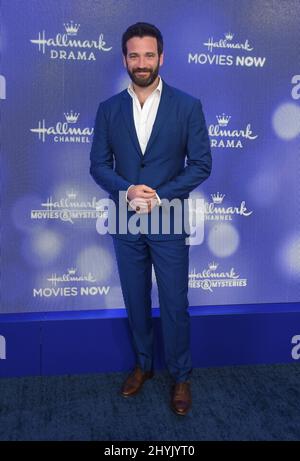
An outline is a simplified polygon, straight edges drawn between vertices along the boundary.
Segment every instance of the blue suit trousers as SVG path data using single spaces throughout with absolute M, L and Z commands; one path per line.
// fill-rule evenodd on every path
M 137 357 L 137 364 L 145 371 L 151 370 L 153 366 L 153 332 L 151 307 L 152 269 L 153 265 L 157 282 L 163 335 L 165 361 L 168 369 L 175 382 L 183 382 L 189 380 L 192 370 L 192 364 L 190 348 L 190 318 L 188 310 L 188 285 L 189 247 L 183 239 L 161 241 L 150 239 L 143 233 L 137 241 L 130 241 L 113 237 L 113 241 L 116 257 L 123 296 L 126 309 L 135 352 Z

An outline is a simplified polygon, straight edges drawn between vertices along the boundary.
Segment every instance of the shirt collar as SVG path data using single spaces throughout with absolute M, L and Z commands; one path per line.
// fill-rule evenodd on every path
M 162 88 L 162 84 L 163 86 L 162 79 L 159 75 L 159 81 L 158 85 L 155 89 L 151 94 L 151 95 L 156 92 L 160 93 L 161 96 Z M 136 96 L 136 94 L 133 88 L 132 82 L 129 83 L 127 90 L 132 97 Z

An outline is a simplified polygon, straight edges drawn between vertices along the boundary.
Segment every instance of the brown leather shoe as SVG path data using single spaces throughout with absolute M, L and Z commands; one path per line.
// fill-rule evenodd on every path
M 136 366 L 134 370 L 132 372 L 127 378 L 124 383 L 121 390 L 121 394 L 125 397 L 129 397 L 134 395 L 138 393 L 142 387 L 145 381 L 152 378 L 154 374 L 153 371 L 148 371 L 144 372 L 140 367 Z
M 173 392 L 171 402 L 171 408 L 179 415 L 186 415 L 189 411 L 191 407 L 192 403 L 191 391 L 190 386 L 190 382 L 184 382 L 180 383 L 176 383 L 173 388 Z

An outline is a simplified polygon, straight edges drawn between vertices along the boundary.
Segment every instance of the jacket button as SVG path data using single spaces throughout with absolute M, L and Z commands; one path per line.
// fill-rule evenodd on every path
M 145 166 L 144 162 L 143 164 L 142 162 L 141 167 L 144 168 Z

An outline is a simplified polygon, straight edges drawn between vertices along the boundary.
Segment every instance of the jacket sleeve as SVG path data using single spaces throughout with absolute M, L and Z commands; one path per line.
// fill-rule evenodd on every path
M 202 183 L 206 179 L 209 177 L 212 166 L 212 161 L 209 138 L 201 103 L 198 99 L 196 101 L 189 118 L 188 126 L 187 145 L 187 159 L 185 168 L 178 176 L 155 189 L 161 200 L 162 199 L 172 200 L 174 198 L 180 198 L 185 196 Z
M 114 171 L 114 159 L 109 140 L 107 119 L 106 121 L 102 102 L 99 106 L 96 117 L 94 128 L 94 134 L 92 146 L 90 154 L 90 173 L 98 185 L 107 192 L 115 196 L 120 191 L 126 191 L 131 184 L 120 175 Z

